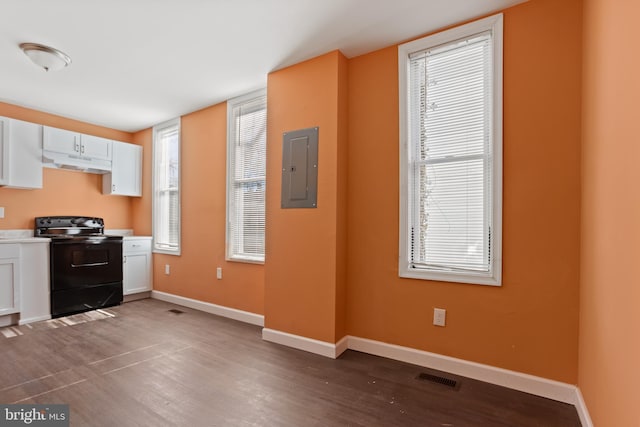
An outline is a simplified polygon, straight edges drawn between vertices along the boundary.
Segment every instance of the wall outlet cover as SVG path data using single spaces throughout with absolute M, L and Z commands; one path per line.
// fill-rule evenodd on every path
M 446 323 L 446 309 L 434 308 L 433 325 L 438 326 L 444 327 Z

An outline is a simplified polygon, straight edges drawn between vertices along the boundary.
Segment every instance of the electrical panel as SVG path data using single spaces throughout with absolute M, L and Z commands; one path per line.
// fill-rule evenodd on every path
M 318 127 L 314 127 L 283 133 L 283 142 L 282 182 L 281 199 L 281 208 L 317 208 L 318 149 Z

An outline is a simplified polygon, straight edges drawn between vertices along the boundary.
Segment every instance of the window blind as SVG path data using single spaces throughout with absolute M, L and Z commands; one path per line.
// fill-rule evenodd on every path
M 411 268 L 422 268 L 434 270 L 488 272 L 491 266 L 492 180 L 492 48 L 491 31 L 411 54 L 409 58 L 409 75 L 408 92 L 410 130 L 409 175 L 409 252 Z
M 155 162 L 154 169 L 155 174 L 154 181 L 154 244 L 157 249 L 175 251 L 179 250 L 180 216 L 180 197 L 179 190 L 180 168 L 180 130 L 179 121 L 174 121 L 169 126 L 159 127 L 155 132 L 154 157 Z
M 264 261 L 265 245 L 265 196 L 266 174 L 266 96 L 262 95 L 237 103 L 230 102 L 229 134 L 228 191 L 228 257 L 257 261 Z

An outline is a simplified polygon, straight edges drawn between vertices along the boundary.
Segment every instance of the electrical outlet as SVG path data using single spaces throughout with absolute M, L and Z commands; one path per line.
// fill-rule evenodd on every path
M 216 276 L 218 280 L 221 280 L 222 278 L 222 269 L 221 267 L 217 267 L 216 272 Z
M 444 327 L 446 323 L 446 309 L 434 308 L 433 323 L 435 326 L 439 326 Z
M 170 275 L 170 266 L 169 264 L 165 264 L 165 275 Z

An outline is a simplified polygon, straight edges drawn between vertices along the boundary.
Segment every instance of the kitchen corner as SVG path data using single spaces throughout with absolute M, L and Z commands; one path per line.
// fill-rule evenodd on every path
M 51 319 L 50 282 L 50 238 L 34 237 L 34 230 L 0 230 L 0 327 L 18 324 L 22 325 L 33 322 Z M 152 289 L 152 265 L 151 236 L 133 236 L 133 230 L 127 229 L 122 230 L 110 229 L 106 233 L 116 236 L 123 236 L 123 290 L 125 302 L 149 297 Z

